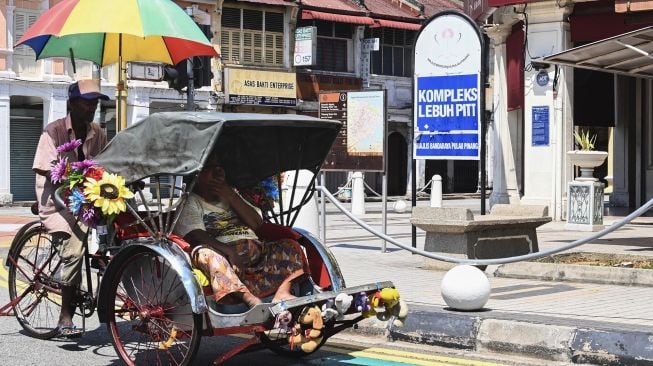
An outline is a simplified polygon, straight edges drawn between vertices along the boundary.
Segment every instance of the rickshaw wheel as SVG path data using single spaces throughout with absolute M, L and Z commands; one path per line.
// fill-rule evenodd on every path
M 165 259 L 153 252 L 146 251 L 135 254 L 126 259 L 113 278 L 107 299 L 111 302 L 107 307 L 107 325 L 115 350 L 124 362 L 129 365 L 170 365 L 190 365 L 197 352 L 202 332 L 202 318 L 200 314 L 193 313 L 190 300 L 184 288 L 181 278 Z
M 29 336 L 41 339 L 50 339 L 58 334 L 57 326 L 61 303 L 61 295 L 51 289 L 56 289 L 60 286 L 52 281 L 61 266 L 61 258 L 58 252 L 52 244 L 51 237 L 43 225 L 37 225 L 24 232 L 12 246 L 11 255 L 15 263 L 10 260 L 8 271 L 8 284 L 10 300 L 14 301 L 17 297 L 23 297 L 13 308 L 16 317 L 22 327 Z
M 265 332 L 258 334 L 260 341 L 269 349 L 275 353 L 284 357 L 301 358 L 317 352 L 327 341 L 327 337 L 323 337 L 318 346 L 311 352 L 303 352 L 299 347 L 291 348 L 288 342 L 288 338 L 284 337 L 278 338 L 274 336 L 270 336 Z M 329 331 L 334 325 L 330 323 L 326 323 L 324 329 L 324 333 L 329 333 Z

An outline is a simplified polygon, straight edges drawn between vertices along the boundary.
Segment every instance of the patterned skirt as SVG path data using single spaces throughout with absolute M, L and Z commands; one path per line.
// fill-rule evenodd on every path
M 192 256 L 192 263 L 195 268 L 199 268 L 209 277 L 216 301 L 233 292 L 246 292 L 247 290 L 257 297 L 262 298 L 273 295 L 284 280 L 292 280 L 306 273 L 307 263 L 301 246 L 295 241 L 290 239 L 284 239 L 272 242 L 263 242 L 253 239 L 242 239 L 228 244 L 235 245 L 242 264 L 238 266 L 232 265 L 218 252 L 206 247 L 199 247 L 194 250 Z

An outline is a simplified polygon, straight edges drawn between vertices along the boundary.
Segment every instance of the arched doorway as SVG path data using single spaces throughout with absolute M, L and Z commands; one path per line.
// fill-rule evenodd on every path
M 388 145 L 387 156 L 388 162 L 387 166 L 388 196 L 406 195 L 407 176 L 407 170 L 408 148 L 406 140 L 400 132 L 392 132 L 388 137 Z

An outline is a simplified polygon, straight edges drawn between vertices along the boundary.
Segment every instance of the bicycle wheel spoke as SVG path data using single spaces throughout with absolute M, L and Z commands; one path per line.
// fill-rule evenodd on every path
M 8 258 L 10 263 L 8 270 L 9 271 L 8 284 L 11 301 L 19 299 L 14 308 L 15 315 L 26 333 L 34 337 L 46 339 L 56 335 L 57 316 L 55 314 L 60 305 L 57 301 L 57 288 L 53 276 L 62 263 L 58 251 L 54 248 L 45 228 L 37 223 L 31 223 L 29 228 L 24 231 L 21 237 L 14 239 L 16 244 L 13 255 Z M 55 296 L 51 297 L 54 291 Z
M 189 365 L 197 349 L 201 332 L 201 316 L 193 313 L 190 300 L 177 273 L 164 258 L 149 252 L 142 252 L 125 261 L 115 281 L 115 291 L 112 296 L 113 303 L 110 310 L 109 328 L 116 351 L 127 364 Z

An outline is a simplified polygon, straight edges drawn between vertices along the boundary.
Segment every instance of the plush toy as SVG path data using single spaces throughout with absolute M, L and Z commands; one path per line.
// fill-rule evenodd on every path
M 305 309 L 301 313 L 289 339 L 291 349 L 299 345 L 302 352 L 309 353 L 315 351 L 320 344 L 322 340 L 323 321 L 320 308 L 316 306 Z
M 372 314 L 376 313 L 376 312 L 382 305 L 382 300 L 380 295 L 380 291 L 377 291 L 373 294 L 368 297 L 371 309 L 372 310 L 370 310 Z
M 379 320 L 388 322 L 387 326 L 389 330 L 393 327 L 403 327 L 406 318 L 408 314 L 408 306 L 405 300 L 400 299 L 393 307 L 384 311 L 376 313 L 376 315 Z
M 278 329 L 283 332 L 288 333 L 291 331 L 290 322 L 291 324 L 292 319 L 292 315 L 290 311 L 286 310 L 283 311 L 277 315 L 275 323 L 273 328 Z
M 387 309 L 390 309 L 394 307 L 398 302 L 400 298 L 400 295 L 398 291 L 394 288 L 383 288 L 380 292 L 380 297 L 382 301 L 383 306 Z
M 322 305 L 321 312 L 322 317 L 325 322 L 329 321 L 333 318 L 338 316 L 338 312 L 335 308 L 334 310 L 335 304 L 333 299 L 329 299 Z
M 335 305 L 336 309 L 338 312 L 338 318 L 342 318 L 343 315 L 348 311 L 352 304 L 353 300 L 353 296 L 345 294 L 346 293 L 341 293 L 336 296 L 335 301 Z
M 388 328 L 395 327 L 403 327 L 404 321 L 408 314 L 408 307 L 406 302 L 400 298 L 399 292 L 393 288 L 383 288 L 379 294 L 379 299 L 383 306 L 383 311 L 377 311 L 376 315 L 379 320 L 388 321 Z
M 356 295 L 354 303 L 355 307 L 357 311 L 363 313 L 364 316 L 369 316 L 372 309 L 369 298 L 368 297 L 365 292 L 360 292 L 360 293 Z

